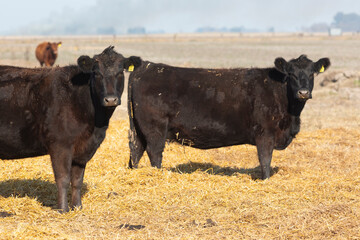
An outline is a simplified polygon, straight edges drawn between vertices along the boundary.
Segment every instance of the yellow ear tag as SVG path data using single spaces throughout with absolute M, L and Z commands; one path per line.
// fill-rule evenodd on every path
M 133 64 L 129 66 L 128 71 L 131 72 L 134 70 L 134 65 Z
M 58 47 L 62 46 L 60 45 L 62 44 L 58 44 Z
M 324 66 L 323 65 L 319 71 L 320 73 L 324 72 L 325 68 L 324 70 Z

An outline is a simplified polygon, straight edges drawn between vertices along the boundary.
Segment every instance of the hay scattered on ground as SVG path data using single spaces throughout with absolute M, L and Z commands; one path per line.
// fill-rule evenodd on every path
M 267 181 L 258 180 L 260 173 L 255 147 L 246 145 L 209 150 L 199 150 L 175 144 L 167 145 L 164 155 L 164 170 L 151 169 L 148 157 L 144 155 L 138 170 L 127 169 L 129 151 L 127 137 L 128 121 L 112 121 L 106 140 L 87 166 L 83 191 L 84 209 L 73 211 L 67 214 L 60 214 L 53 210 L 56 204 L 56 192 L 49 156 L 11 161 L 0 161 L 0 239 L 170 239 L 237 239 L 241 238 L 254 239 L 274 238 L 285 239 L 294 238 L 328 239 L 333 238 L 360 239 L 360 155 L 360 130 L 340 128 L 320 130 L 300 133 L 290 147 L 283 151 L 275 151 L 272 164 L 273 176 Z

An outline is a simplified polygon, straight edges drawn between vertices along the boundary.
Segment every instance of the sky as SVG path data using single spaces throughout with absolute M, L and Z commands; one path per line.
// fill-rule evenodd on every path
M 51 18 L 51 16 L 55 14 L 55 15 L 67 10 L 68 9 L 72 9 L 76 11 L 80 11 L 84 8 L 95 5 L 98 0 L 33 0 L 0 0 L 1 7 L 0 8 L 0 32 L 5 32 L 14 30 L 21 27 L 24 27 L 30 24 L 40 22 L 47 19 Z
M 244 27 L 248 29 L 257 29 L 261 31 L 265 31 L 270 28 L 274 28 L 276 32 L 296 32 L 315 23 L 332 23 L 334 15 L 339 12 L 360 14 L 360 1 L 356 0 L 249 0 L 129 0 L 31 0 L 0 0 L 1 4 L 0 11 L 0 34 L 4 35 L 40 33 L 53 34 L 63 34 L 70 29 L 79 34 L 95 34 L 102 29 L 113 29 L 118 33 L 126 33 L 127 28 L 144 27 L 150 32 L 162 31 L 171 33 L 182 32 L 193 32 L 202 27 L 228 28 L 237 27 Z

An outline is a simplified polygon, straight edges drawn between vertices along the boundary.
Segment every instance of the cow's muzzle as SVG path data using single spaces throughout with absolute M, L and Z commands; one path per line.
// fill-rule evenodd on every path
M 106 96 L 108 97 L 104 97 L 103 102 L 103 106 L 108 107 L 114 107 L 120 105 L 120 103 L 121 103 L 119 98 L 116 96 Z
M 311 92 L 309 90 L 305 89 L 300 89 L 297 93 L 296 95 L 297 99 L 302 100 L 300 101 L 305 101 L 312 98 Z

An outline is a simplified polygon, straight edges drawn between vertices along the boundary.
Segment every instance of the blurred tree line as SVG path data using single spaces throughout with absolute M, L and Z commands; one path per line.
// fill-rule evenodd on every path
M 341 29 L 342 32 L 360 32 L 360 15 L 353 13 L 345 14 L 341 12 L 339 12 L 334 16 L 333 21 L 331 24 L 325 23 L 316 23 L 307 28 L 302 29 L 308 32 L 326 32 L 331 28 L 337 28 Z
M 345 14 L 341 12 L 338 12 L 334 17 L 334 21 L 331 26 L 342 29 L 343 32 L 360 32 L 360 15 L 353 13 Z

